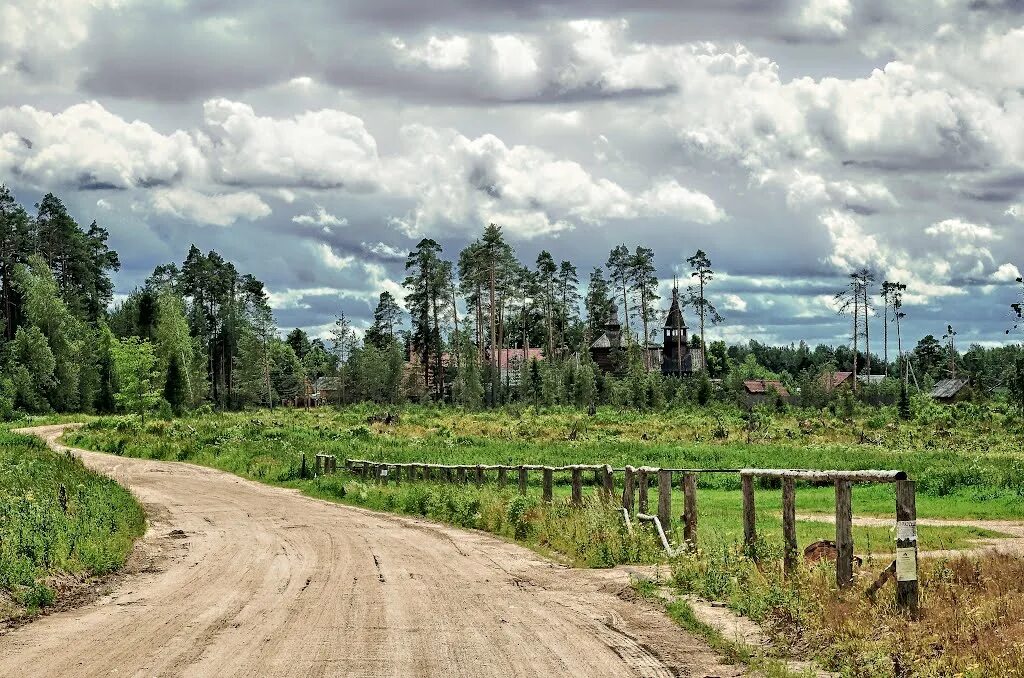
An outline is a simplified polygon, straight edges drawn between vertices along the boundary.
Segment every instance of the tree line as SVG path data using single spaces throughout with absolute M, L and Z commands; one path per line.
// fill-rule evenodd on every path
M 0 186 L 0 366 L 0 416 L 16 411 L 178 412 L 203 406 L 222 409 L 310 402 L 314 398 L 332 403 L 434 401 L 474 407 L 514 402 L 590 407 L 605 403 L 644 408 L 682 400 L 704 402 L 750 378 L 778 379 L 801 393 L 815 391 L 811 381 L 823 372 L 839 369 L 906 377 L 912 370 L 920 388 L 958 369 L 985 390 L 1012 389 L 1017 373 L 1024 392 L 1024 369 L 1018 347 L 957 349 L 952 326 L 940 340 L 929 334 L 905 352 L 901 328 L 905 285 L 885 280 L 876 294 L 870 270 L 857 270 L 836 299 L 838 309 L 852 317 L 852 346 L 771 346 L 754 341 L 730 346 L 720 341 L 704 343 L 705 326 L 725 321 L 707 294 L 715 279 L 711 258 L 700 249 L 684 261 L 688 282 L 680 299 L 698 325 L 690 343 L 704 357 L 693 380 L 663 377 L 645 349 L 660 342 L 662 311 L 652 248 L 613 246 L 604 265 L 591 269 L 583 286 L 576 265 L 543 249 L 532 263 L 522 262 L 497 225 L 487 225 L 479 238 L 448 259 L 437 241 L 423 238 L 405 260 L 404 305 L 388 292 L 380 293 L 371 324 L 360 334 L 351 320 L 340 313 L 329 338 L 310 337 L 299 327 L 281 337 L 262 282 L 213 251 L 204 253 L 193 244 L 181 262 L 158 265 L 144 283 L 114 306 L 111 274 L 119 269 L 118 255 L 107 246 L 108 233 L 94 222 L 81 228 L 56 195 L 46 194 L 31 214 Z M 615 350 L 616 371 L 606 375 L 592 362 L 588 348 L 615 312 L 622 325 L 622 345 Z M 879 300 L 882 305 L 882 355 L 871 351 L 870 321 L 877 320 Z M 508 360 L 526 356 L 524 348 L 540 349 L 544 360 Z M 890 325 L 897 341 L 896 358 L 889 357 Z

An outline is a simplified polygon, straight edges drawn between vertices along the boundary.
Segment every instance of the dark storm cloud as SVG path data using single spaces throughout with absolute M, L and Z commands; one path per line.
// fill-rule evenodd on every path
M 81 87 L 90 94 L 175 101 L 242 92 L 308 75 L 337 86 L 424 102 L 457 101 L 466 104 L 486 104 L 505 101 L 562 103 L 668 95 L 675 90 L 672 86 L 609 90 L 597 82 L 566 89 L 552 82 L 529 94 L 501 93 L 479 76 L 397 68 L 388 40 L 393 35 L 415 40 L 434 31 L 529 32 L 552 19 L 627 18 L 636 25 L 636 37 L 658 39 L 659 28 L 672 27 L 671 40 L 796 39 L 786 28 L 800 2 L 655 2 L 522 2 L 453 0 L 422 4 L 392 1 L 348 3 L 312 2 L 292 5 L 283 13 L 276 6 L 237 2 L 196 2 L 171 5 L 140 3 L 93 14 L 90 39 L 76 54 L 83 64 Z

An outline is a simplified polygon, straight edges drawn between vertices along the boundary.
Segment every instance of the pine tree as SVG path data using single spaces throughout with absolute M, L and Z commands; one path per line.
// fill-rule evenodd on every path
M 602 269 L 595 266 L 590 276 L 584 304 L 587 318 L 587 329 L 591 338 L 597 336 L 600 332 L 602 327 L 607 324 L 612 301 L 609 295 L 609 288 Z
M 631 284 L 639 299 L 640 309 L 640 317 L 643 329 L 643 360 L 646 370 L 651 370 L 650 356 L 647 350 L 647 344 L 650 340 L 649 330 L 649 323 L 656 319 L 657 313 L 654 303 L 660 298 L 657 293 L 658 281 L 654 264 L 654 253 L 651 249 L 638 246 L 629 259 L 629 277 Z
M 395 336 L 396 328 L 401 319 L 403 312 L 392 294 L 388 290 L 380 293 L 378 303 L 374 311 L 374 321 L 366 331 L 364 341 L 382 350 L 386 349 L 391 343 L 395 342 Z
M 405 266 L 408 274 L 402 285 L 407 289 L 406 302 L 412 321 L 412 344 L 422 354 L 423 380 L 425 391 L 429 392 L 433 381 L 435 396 L 440 398 L 443 393 L 442 355 L 443 343 L 441 320 L 445 316 L 449 297 L 447 293 L 451 263 L 440 260 L 441 246 L 433 239 L 422 239 L 410 254 Z M 432 381 L 430 366 L 433 357 L 434 377 Z
M 566 340 L 570 325 L 578 326 L 578 310 L 579 296 L 578 287 L 579 281 L 576 267 L 568 261 L 562 261 L 559 266 L 558 279 L 558 293 L 560 304 L 559 312 L 560 338 L 559 342 L 561 347 L 568 349 L 571 343 Z
M 516 266 L 514 254 L 511 247 L 505 241 L 500 227 L 492 223 L 485 228 L 479 247 L 479 257 L 486 274 L 488 297 L 488 306 L 491 392 L 490 397 L 491 406 L 497 405 L 500 385 L 500 373 L 498 367 L 498 352 L 502 342 L 499 341 L 498 312 L 499 293 L 508 291 Z
M 549 252 L 542 250 L 536 261 L 536 275 L 541 293 L 541 298 L 545 316 L 546 336 L 546 348 L 545 355 L 548 360 L 554 359 L 554 316 L 556 304 L 556 278 L 558 269 L 553 258 Z
M 709 318 L 714 325 L 725 321 L 715 307 L 707 298 L 705 293 L 706 287 L 713 279 L 714 275 L 711 260 L 703 250 L 698 249 L 694 255 L 686 259 L 691 268 L 691 277 L 697 279 L 697 287 L 689 287 L 689 301 L 697 310 L 699 321 L 700 343 L 703 369 L 707 369 L 705 327 L 706 322 Z
M 304 359 L 311 349 L 311 343 L 306 332 L 300 328 L 295 328 L 288 333 L 285 342 L 289 345 L 300 360 Z
M 0 184 L 0 322 L 2 322 L 0 337 L 11 341 L 20 323 L 21 296 L 15 285 L 14 273 L 17 266 L 26 262 L 28 255 L 33 249 L 29 216 L 22 206 L 18 204 L 6 186 Z
M 631 283 L 631 255 L 627 247 L 623 244 L 612 248 L 606 266 L 609 271 L 610 280 L 622 294 L 623 314 L 623 329 L 628 343 L 632 341 L 631 320 L 629 302 L 629 290 Z

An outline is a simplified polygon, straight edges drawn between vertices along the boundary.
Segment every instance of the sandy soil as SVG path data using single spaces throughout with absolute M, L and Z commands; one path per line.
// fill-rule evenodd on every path
M 576 570 L 553 564 L 530 551 L 479 533 L 459 530 L 429 522 L 327 503 L 199 466 L 125 458 L 74 450 L 90 466 L 130 488 L 145 505 L 151 525 L 132 558 L 137 574 L 126 578 L 111 592 L 79 608 L 49 615 L 0 636 L 0 676 L 73 676 L 734 676 L 740 670 L 723 664 L 703 642 L 685 633 L 652 605 L 632 599 L 625 571 Z M 56 448 L 62 425 L 33 429 Z

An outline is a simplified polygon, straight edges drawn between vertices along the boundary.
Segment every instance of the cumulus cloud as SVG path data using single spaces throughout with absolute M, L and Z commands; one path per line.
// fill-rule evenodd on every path
M 214 176 L 223 183 L 264 186 L 288 186 L 318 188 L 342 187 L 355 191 L 373 190 L 379 164 L 375 139 L 368 133 L 362 120 L 343 111 L 328 109 L 307 112 L 286 118 L 258 117 L 250 105 L 223 99 L 214 99 L 204 103 L 204 127 L 199 139 L 210 159 Z
M 330 234 L 332 226 L 347 226 L 348 220 L 343 217 L 338 217 L 330 213 L 322 205 L 315 205 L 315 211 L 311 214 L 301 214 L 292 217 L 292 222 L 304 225 L 319 226 L 325 232 Z
M 156 212 L 170 215 L 202 224 L 209 224 L 217 226 L 229 226 L 241 219 L 252 221 L 270 215 L 272 209 L 254 193 L 246 192 L 207 194 L 191 189 L 178 187 L 157 189 L 149 193 L 151 209 Z
M 314 251 L 321 263 L 331 269 L 341 270 L 349 268 L 355 260 L 355 257 L 351 255 L 338 255 L 330 245 L 325 243 L 319 243 L 313 246 Z
M 344 291 L 340 289 L 329 287 L 288 289 L 278 292 L 268 291 L 268 303 L 274 310 L 299 309 L 310 309 L 310 304 L 305 301 L 307 297 L 341 296 Z
M 849 0 L 807 0 L 798 15 L 797 22 L 800 29 L 809 35 L 821 37 L 836 38 L 843 36 L 847 30 L 846 22 L 853 11 Z
M 434 70 L 444 71 L 465 68 L 468 64 L 470 52 L 470 42 L 465 36 L 457 36 L 443 37 L 431 35 L 424 44 L 416 46 L 409 46 L 401 38 L 393 38 L 392 44 L 398 53 L 401 59 L 413 64 L 422 65 Z
M 391 259 L 400 260 L 405 260 L 410 250 L 400 248 L 381 242 L 370 244 L 364 242 L 360 244 L 368 251 L 378 256 Z
M 725 214 L 707 194 L 681 186 L 676 180 L 662 180 L 642 190 L 630 190 L 611 180 L 594 176 L 577 162 L 563 159 L 535 146 L 508 145 L 492 134 L 471 139 L 451 130 L 412 125 L 402 129 L 409 152 L 396 164 L 391 183 L 397 189 L 419 198 L 419 204 L 409 216 L 396 222 L 409 234 L 418 234 L 438 225 L 477 229 L 482 222 L 497 221 L 518 237 L 533 237 L 572 229 L 576 223 L 592 224 L 657 215 L 667 215 L 700 223 L 711 223 L 723 219 Z
M 206 162 L 189 134 L 179 131 L 166 135 L 158 132 L 148 124 L 137 120 L 130 122 L 108 111 L 96 101 L 71 106 L 56 114 L 27 106 L 0 108 L 0 170 L 14 172 L 30 183 L 45 188 L 63 186 L 88 190 L 100 188 L 120 189 L 171 184 L 187 175 L 201 173 Z
M 924 232 L 929 235 L 936 236 L 945 236 L 959 244 L 963 244 L 975 242 L 996 240 L 1000 237 L 989 226 L 975 224 L 958 219 L 947 219 L 927 227 Z
M 735 294 L 726 294 L 724 297 L 724 308 L 731 311 L 744 312 L 747 310 L 747 302 L 739 296 Z

